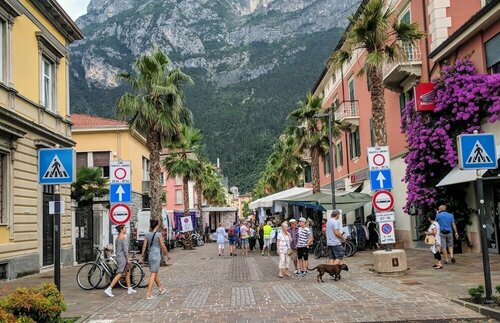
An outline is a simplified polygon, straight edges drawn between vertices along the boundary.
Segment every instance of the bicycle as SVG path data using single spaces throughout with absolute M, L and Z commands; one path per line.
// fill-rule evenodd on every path
M 99 248 L 95 248 L 96 253 L 97 253 L 95 261 L 88 262 L 81 266 L 77 273 L 77 283 L 79 287 L 85 290 L 90 290 L 96 288 L 101 288 L 108 285 L 116 275 L 117 263 L 115 259 L 109 255 L 112 251 L 107 248 L 100 250 Z M 140 286 L 145 274 L 141 266 L 135 258 L 135 256 L 138 252 L 134 250 L 131 261 L 130 270 L 131 287 L 134 288 Z M 128 288 L 127 287 L 124 275 L 119 281 L 119 285 L 124 288 Z M 104 250 L 105 258 L 101 257 Z M 103 286 L 100 284 L 104 282 Z

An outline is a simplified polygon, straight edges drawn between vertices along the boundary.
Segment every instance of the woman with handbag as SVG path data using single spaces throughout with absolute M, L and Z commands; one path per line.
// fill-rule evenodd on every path
M 128 289 L 127 294 L 133 294 L 137 292 L 137 291 L 131 288 L 130 273 L 130 261 L 128 258 L 128 240 L 126 235 L 126 226 L 122 224 L 115 226 L 118 233 L 115 243 L 116 247 L 116 255 L 117 267 L 116 274 L 114 278 L 108 288 L 103 292 L 110 297 L 114 297 L 112 292 L 112 288 L 116 285 L 123 275 L 125 274 L 125 278 Z
M 288 272 L 290 261 L 290 256 L 292 251 L 290 246 L 291 236 L 288 230 L 288 226 L 287 222 L 282 222 L 281 229 L 278 233 L 277 240 L 277 252 L 280 258 L 279 263 L 279 277 L 282 278 L 284 274 L 285 276 L 289 277 L 292 275 Z
M 170 255 L 164 243 L 163 238 L 161 232 L 157 232 L 159 229 L 159 221 L 155 219 L 150 219 L 150 232 L 146 234 L 143 245 L 142 252 L 142 256 L 143 260 L 146 249 L 146 245 L 148 248 L 148 263 L 150 271 L 150 275 L 148 283 L 147 292 L 147 299 L 150 300 L 154 299 L 152 292 L 153 284 L 154 286 L 155 282 L 159 289 L 159 294 L 162 295 L 166 292 L 166 288 L 161 284 L 158 274 L 161 258 L 161 249 L 167 255 L 167 259 L 170 260 Z
M 442 269 L 443 267 L 441 263 L 441 253 L 440 255 L 441 248 L 441 244 L 440 229 L 439 224 L 436 220 L 436 214 L 430 214 L 428 217 L 431 223 L 429 229 L 425 232 L 426 236 L 425 241 L 426 244 L 430 245 L 430 249 L 434 256 L 434 263 L 433 267 L 436 269 Z

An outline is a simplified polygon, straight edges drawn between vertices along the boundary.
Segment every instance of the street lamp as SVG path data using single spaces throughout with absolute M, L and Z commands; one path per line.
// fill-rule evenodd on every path
M 331 192 L 332 198 L 331 196 L 332 209 L 335 210 L 336 208 L 335 189 L 334 168 L 333 157 L 334 159 L 333 150 L 333 132 L 332 125 L 335 120 L 333 105 L 330 109 L 329 113 L 315 113 L 313 117 L 322 118 L 328 117 L 329 133 L 329 154 L 330 158 L 329 159 L 331 186 Z

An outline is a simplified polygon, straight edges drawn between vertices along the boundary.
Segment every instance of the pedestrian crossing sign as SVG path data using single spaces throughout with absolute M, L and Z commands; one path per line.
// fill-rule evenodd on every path
M 459 169 L 494 169 L 498 167 L 494 134 L 465 134 L 457 137 L 457 142 L 459 157 Z
M 70 184 L 74 182 L 75 178 L 75 151 L 71 148 L 50 148 L 46 149 L 40 149 L 38 155 L 38 173 L 39 183 L 44 185 L 61 184 Z

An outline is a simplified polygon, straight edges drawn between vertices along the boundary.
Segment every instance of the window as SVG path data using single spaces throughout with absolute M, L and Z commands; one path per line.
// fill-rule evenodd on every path
M 338 142 L 336 145 L 335 152 L 335 167 L 338 168 L 342 167 L 343 165 L 343 147 L 342 142 Z
M 312 181 L 312 177 L 311 166 L 309 165 L 305 167 L 304 171 L 305 179 L 305 183 L 310 183 Z
M 399 20 L 400 22 L 410 24 L 411 22 L 411 16 L 409 8 L 408 8 L 399 16 Z
M 329 153 L 328 153 L 324 155 L 323 159 L 324 173 L 325 175 L 330 173 L 330 157 Z
M 7 181 L 7 175 L 6 177 L 7 171 L 7 161 L 8 155 L 4 153 L 0 153 L 0 223 L 7 223 L 7 209 L 6 211 L 7 205 L 6 206 L 7 201 Z
M 145 181 L 149 181 L 150 179 L 149 174 L 150 168 L 149 161 L 147 158 L 143 157 L 142 158 L 142 180 Z
M 83 167 L 88 167 L 88 154 L 86 153 L 77 153 L 76 156 L 76 162 L 77 170 L 81 169 Z
M 160 175 L 160 181 L 161 185 L 165 185 L 165 176 L 163 172 L 161 172 Z
M 490 74 L 500 73 L 500 33 L 485 43 L 486 61 L 487 69 Z
M 182 183 L 182 178 L 180 176 L 176 176 L 175 180 L 175 184 L 177 185 L 181 185 Z
M 109 170 L 110 158 L 110 152 L 108 151 L 106 152 L 94 152 L 93 155 L 93 167 L 96 167 L 102 169 L 102 176 L 106 178 L 110 178 L 109 177 L 110 168 Z
M 340 106 L 338 95 L 336 95 L 333 100 L 332 102 L 334 109 L 338 109 Z
M 42 60 L 42 81 L 41 79 L 42 85 L 42 106 L 51 111 L 54 111 L 54 107 L 53 103 L 54 93 L 55 68 L 55 64 L 50 61 L 44 57 Z
M 350 132 L 349 136 L 350 146 L 350 158 L 352 159 L 359 158 L 361 154 L 359 128 L 354 129 L 356 130 Z
M 182 190 L 176 190 L 175 193 L 175 204 L 182 204 Z
M 349 97 L 350 101 L 355 101 L 355 89 L 354 80 L 354 76 L 350 76 L 352 77 L 349 79 L 348 85 L 349 93 Z

